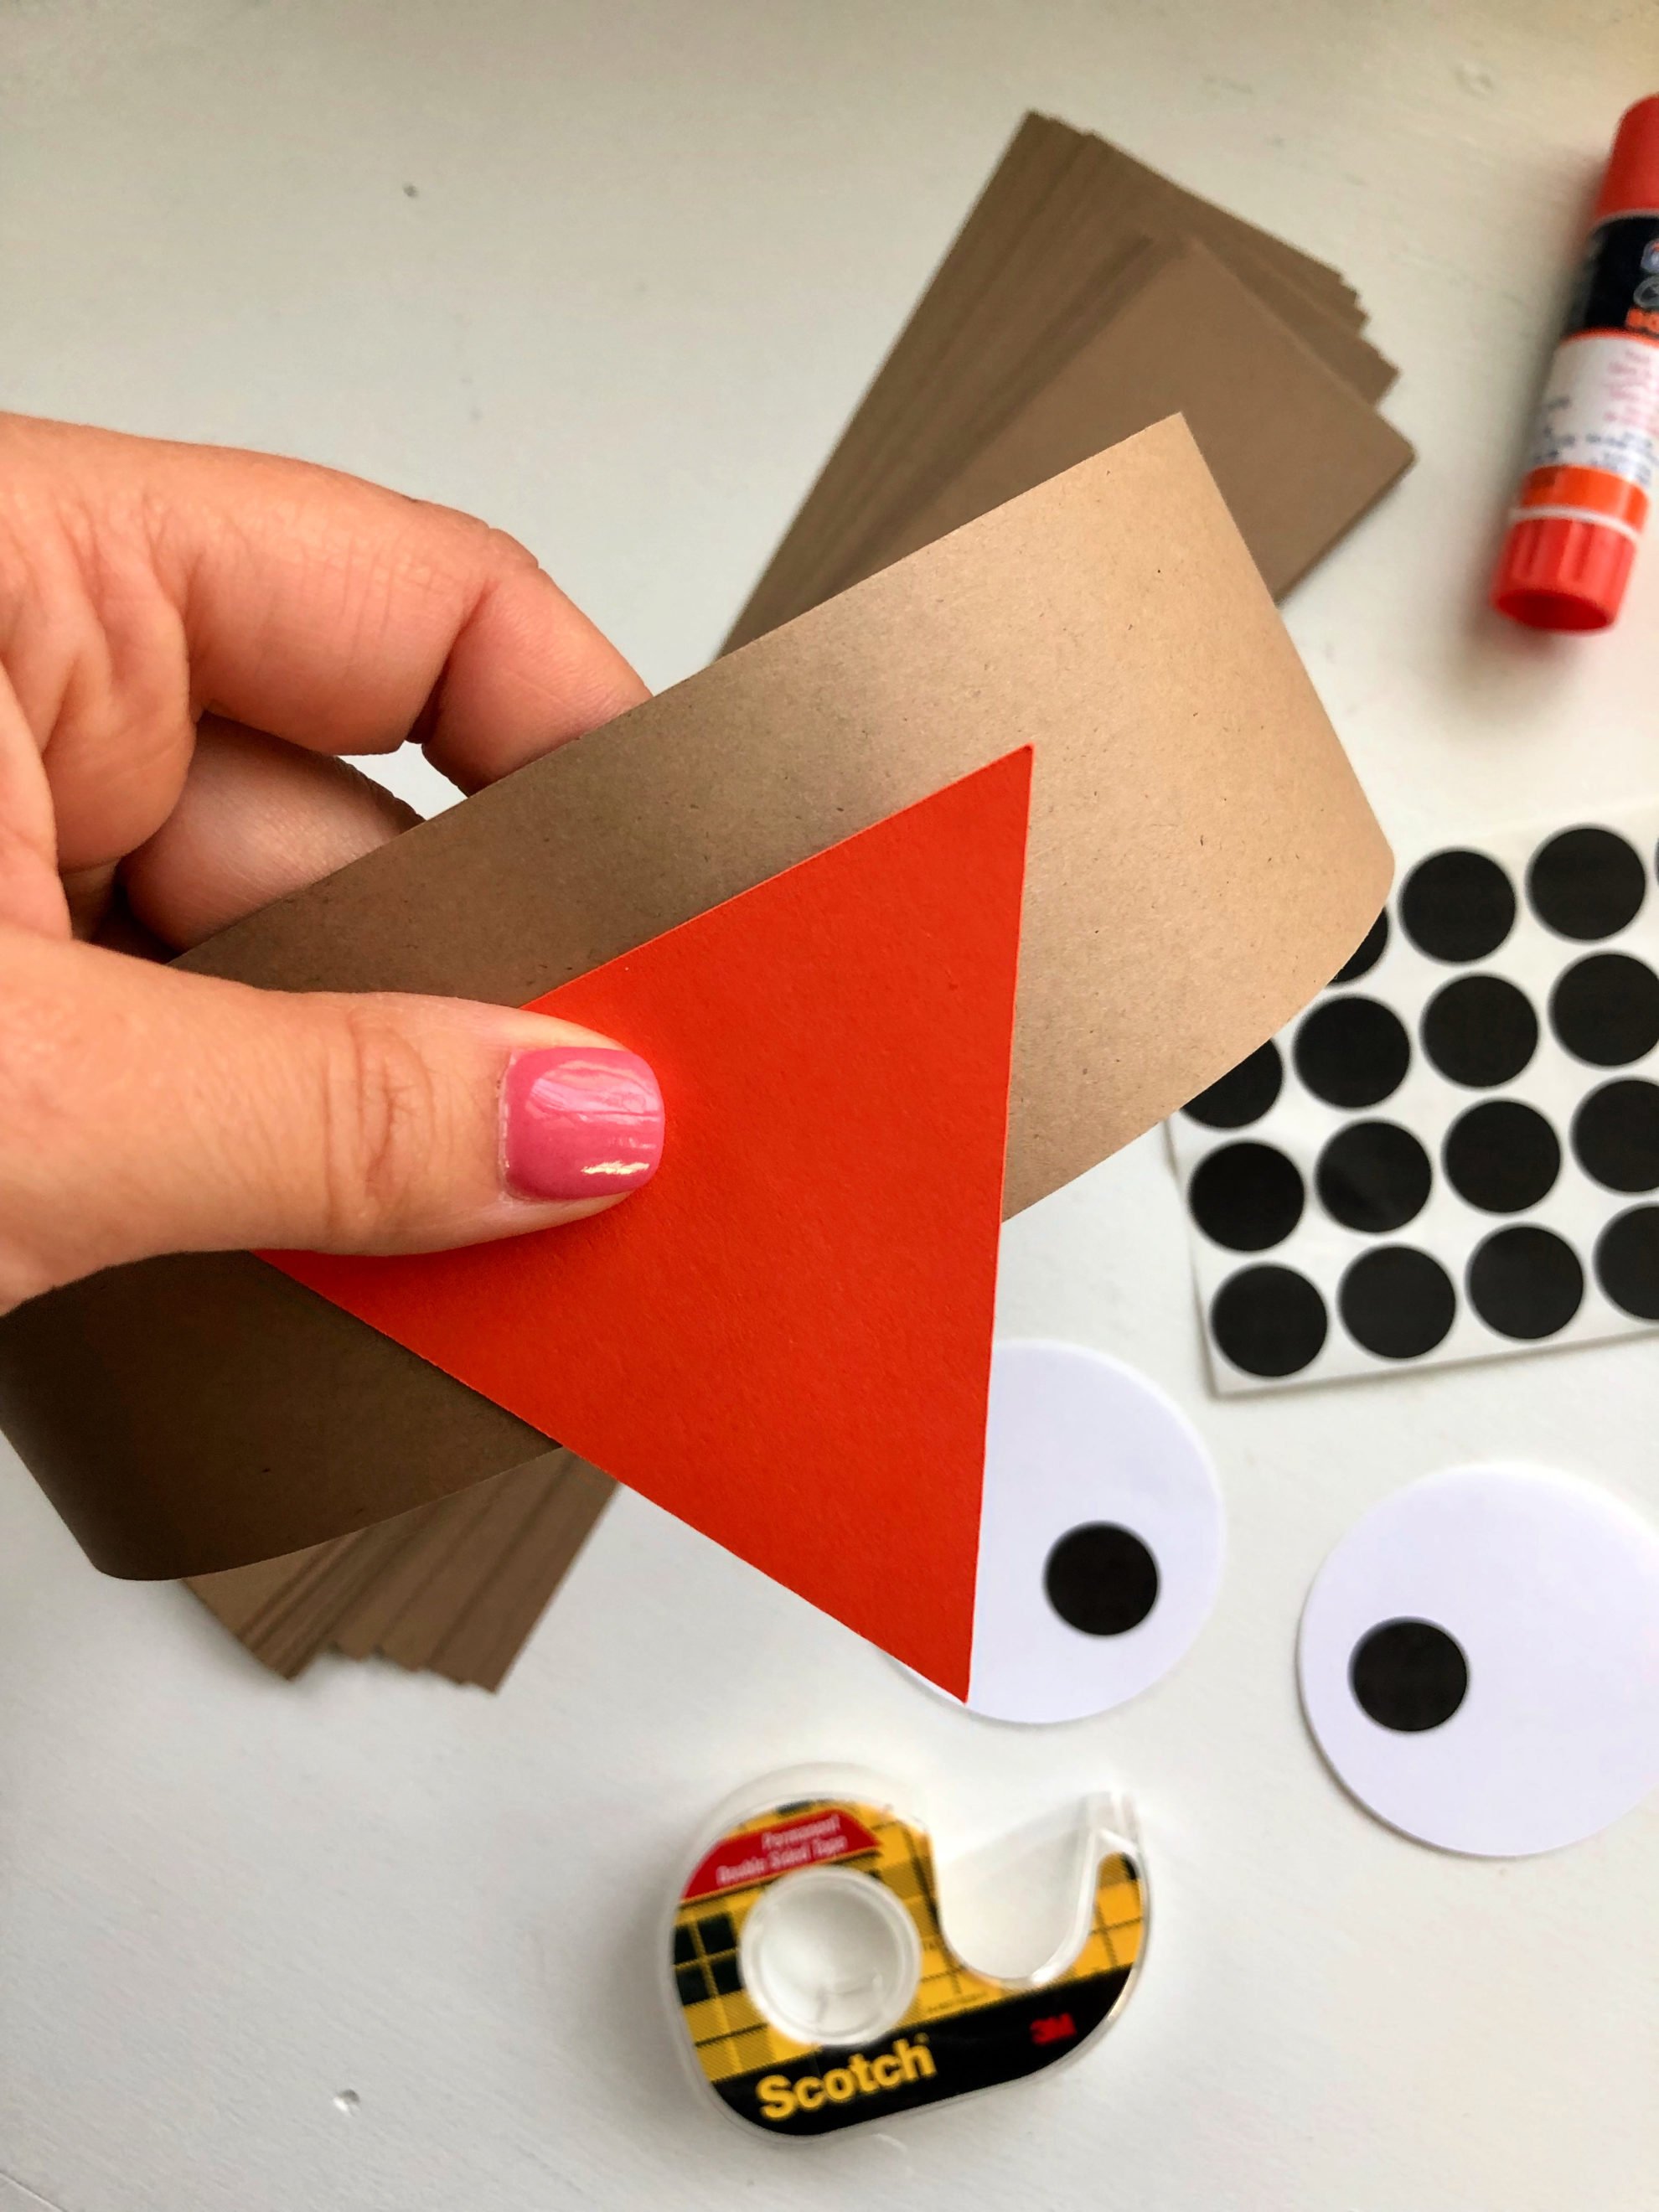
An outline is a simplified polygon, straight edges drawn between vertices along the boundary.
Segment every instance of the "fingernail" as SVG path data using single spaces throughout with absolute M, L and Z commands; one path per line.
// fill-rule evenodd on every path
M 663 1146 L 665 1120 L 661 1093 L 650 1066 L 635 1054 L 617 1047 L 564 1046 L 520 1053 L 509 1063 L 503 1085 L 502 1146 L 504 1175 L 510 1188 L 523 1197 L 543 1201 L 566 1201 L 617 1194 L 642 1187 L 657 1170 Z

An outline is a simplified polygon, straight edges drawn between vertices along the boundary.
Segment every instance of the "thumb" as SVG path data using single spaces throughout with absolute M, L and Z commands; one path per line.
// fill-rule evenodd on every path
M 382 1254 L 435 1249 L 514 1235 L 591 1215 L 649 1181 L 661 1154 L 664 1110 L 655 1078 L 642 1060 L 592 1032 L 549 1018 L 466 1001 L 397 994 L 282 994 L 189 975 L 89 945 L 0 927 L 0 1310 L 106 1265 L 166 1252 L 270 1246 Z

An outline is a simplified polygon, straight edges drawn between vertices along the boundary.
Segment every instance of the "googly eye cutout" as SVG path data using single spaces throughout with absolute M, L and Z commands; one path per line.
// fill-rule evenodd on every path
M 1343 1538 L 1321 1569 L 1304 1610 L 1297 1654 L 1302 1705 L 1311 1731 L 1335 1776 L 1368 1810 L 1403 1833 L 1446 1850 L 1485 1856 L 1522 1856 L 1558 1848 L 1596 1833 L 1637 1804 L 1659 1781 L 1659 1534 L 1632 1510 L 1592 1485 L 1551 1471 L 1496 1463 L 1449 1470 L 1419 1480 L 1375 1507 Z
M 1034 1340 L 998 1343 L 993 1359 L 968 1710 L 989 1718 L 1026 1724 L 1079 1719 L 1118 1705 L 1160 1680 L 1188 1650 L 1211 1611 L 1221 1581 L 1225 1520 L 1213 1468 L 1201 1440 L 1178 1409 L 1146 1379 L 1120 1362 L 1078 1346 Z

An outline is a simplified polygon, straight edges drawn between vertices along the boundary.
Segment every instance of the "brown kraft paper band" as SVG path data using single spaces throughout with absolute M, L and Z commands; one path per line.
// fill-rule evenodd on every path
M 1386 845 L 1244 546 L 1180 420 L 1170 419 L 1045 483 L 190 953 L 179 965 L 271 988 L 433 991 L 517 1005 L 610 959 L 1022 745 L 1036 761 L 1005 1200 L 1011 1214 L 1074 1178 L 1202 1089 L 1305 1005 L 1349 955 L 1384 903 L 1391 866 Z M 32 1302 L 0 1322 L 0 1420 L 91 1558 L 107 1572 L 146 1578 L 195 1575 L 296 1550 L 451 1493 L 544 1452 L 540 1434 L 246 1254 L 176 1256 L 112 1270 Z

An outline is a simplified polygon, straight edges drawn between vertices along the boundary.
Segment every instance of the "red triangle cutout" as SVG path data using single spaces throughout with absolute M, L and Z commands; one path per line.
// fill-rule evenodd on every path
M 292 1276 L 652 1498 L 958 1696 L 967 1695 L 1030 763 L 1022 750 L 533 1003 L 623 1040 L 653 1064 L 668 1106 L 665 1156 L 653 1184 L 604 1217 L 518 1240 L 409 1259 L 265 1255 Z

